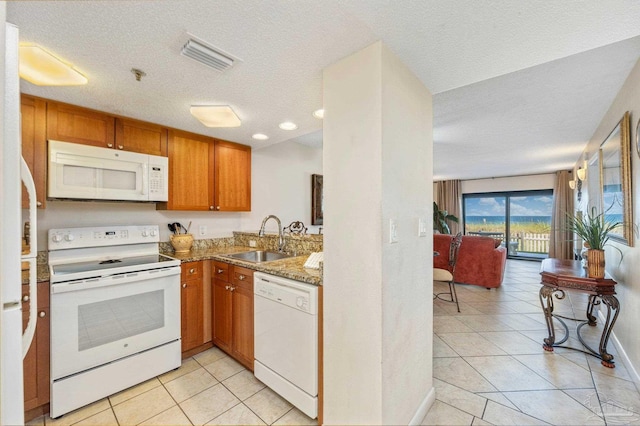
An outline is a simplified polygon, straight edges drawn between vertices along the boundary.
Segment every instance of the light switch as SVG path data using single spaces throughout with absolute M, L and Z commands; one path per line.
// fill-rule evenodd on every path
M 392 243 L 397 243 L 398 241 L 398 236 L 397 223 L 396 219 L 390 219 L 390 224 L 389 233 L 390 231 L 389 238 L 389 242 Z
M 199 228 L 199 235 L 201 236 L 205 236 L 207 231 L 207 226 L 205 225 L 200 225 Z
M 421 237 L 426 237 L 427 233 L 427 220 L 424 218 L 419 218 L 418 223 L 418 236 Z

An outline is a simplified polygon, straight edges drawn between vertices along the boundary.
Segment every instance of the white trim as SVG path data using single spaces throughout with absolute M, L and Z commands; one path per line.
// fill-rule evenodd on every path
M 429 410 L 434 403 L 436 399 L 435 388 L 432 387 L 419 406 L 416 412 L 408 424 L 411 425 L 419 425 L 427 414 Z
M 627 369 L 630 375 L 636 386 L 640 386 L 640 375 L 632 363 L 631 360 L 627 354 L 618 338 L 616 336 L 614 332 L 611 332 L 610 338 L 613 342 L 620 358 L 623 363 Z M 603 322 L 603 324 L 606 320 L 605 315 L 600 311 L 598 311 L 598 315 Z

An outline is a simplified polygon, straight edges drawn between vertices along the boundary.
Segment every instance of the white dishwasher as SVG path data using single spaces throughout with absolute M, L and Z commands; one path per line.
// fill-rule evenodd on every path
M 254 274 L 254 331 L 255 341 L 254 352 L 255 356 L 254 373 L 256 377 L 311 418 L 317 418 L 318 374 L 318 290 L 317 286 L 259 272 Z

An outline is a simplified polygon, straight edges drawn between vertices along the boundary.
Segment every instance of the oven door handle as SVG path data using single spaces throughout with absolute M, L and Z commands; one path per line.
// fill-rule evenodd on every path
M 180 265 L 173 267 L 143 271 L 124 273 L 103 277 L 56 283 L 51 285 L 51 294 L 56 294 L 76 291 L 89 290 L 97 288 L 125 284 L 137 281 L 160 278 L 173 275 L 179 275 L 181 271 Z M 177 280 L 175 285 L 179 285 L 179 280 Z

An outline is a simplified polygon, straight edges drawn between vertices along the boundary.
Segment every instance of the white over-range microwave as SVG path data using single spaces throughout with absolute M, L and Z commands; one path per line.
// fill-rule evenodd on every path
M 168 158 L 164 157 L 58 141 L 48 140 L 48 198 L 59 199 L 132 201 L 145 202 L 168 201 Z

